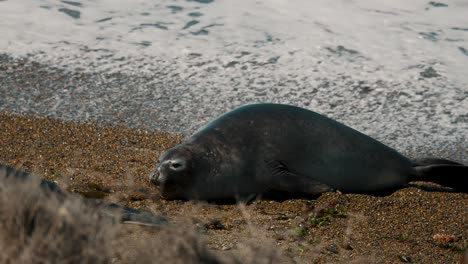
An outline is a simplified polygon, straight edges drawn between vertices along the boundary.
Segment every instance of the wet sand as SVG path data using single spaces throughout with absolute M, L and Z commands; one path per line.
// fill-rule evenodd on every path
M 264 245 L 273 245 L 277 247 L 284 261 L 303 263 L 417 263 L 458 263 L 468 244 L 468 194 L 447 192 L 439 188 L 415 188 L 419 185 L 437 187 L 428 183 L 418 183 L 383 197 L 349 194 L 327 193 L 315 200 L 294 199 L 282 201 L 260 200 L 244 206 L 186 202 L 182 201 L 166 201 L 159 199 L 158 190 L 149 184 L 148 179 L 160 152 L 182 141 L 181 136 L 164 133 L 135 130 L 120 126 L 104 126 L 94 123 L 83 123 L 0 112 L 0 163 L 29 171 L 38 176 L 53 181 L 66 190 L 89 197 L 102 198 L 137 208 L 143 208 L 167 217 L 171 224 L 182 228 L 193 229 L 207 241 L 208 247 L 220 253 L 242 254 L 241 248 L 243 241 L 252 241 Z M 145 237 L 155 231 L 142 229 Z

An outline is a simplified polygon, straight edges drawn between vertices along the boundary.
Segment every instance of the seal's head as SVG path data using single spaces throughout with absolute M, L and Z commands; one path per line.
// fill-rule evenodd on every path
M 248 196 L 254 191 L 260 188 L 256 180 L 252 175 L 252 167 L 245 165 L 246 161 L 242 159 L 238 149 L 220 140 L 219 132 L 192 136 L 189 140 L 174 147 L 161 154 L 155 170 L 150 176 L 150 181 L 159 187 L 162 198 L 170 200 L 176 199 L 189 200 L 219 200 L 236 198 L 243 199 L 244 196 Z
M 161 196 L 166 199 L 178 199 L 186 197 L 192 184 L 194 179 L 193 176 L 192 157 L 193 155 L 189 147 L 184 145 L 179 145 L 161 154 L 155 170 L 150 176 L 150 181 L 159 186 L 161 192 Z

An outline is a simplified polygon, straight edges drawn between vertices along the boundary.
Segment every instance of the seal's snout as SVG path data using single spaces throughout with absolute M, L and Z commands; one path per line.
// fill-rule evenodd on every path
M 169 175 L 173 175 L 178 174 L 184 171 L 186 167 L 186 163 L 184 160 L 180 159 L 170 159 L 172 160 L 167 160 L 162 162 L 158 164 L 157 168 L 151 177 L 152 181 L 156 181 L 160 184 L 165 183 L 168 179 L 166 178 L 174 178 Z
M 174 153 L 170 152 L 163 155 L 156 164 L 156 168 L 149 176 L 150 182 L 158 187 L 162 198 L 167 199 L 173 199 L 177 197 L 184 198 L 184 194 L 191 183 L 190 173 L 191 171 L 191 164 L 187 157 L 179 153 Z
M 166 184 L 167 180 L 168 180 L 168 176 L 174 173 L 179 173 L 185 169 L 185 161 L 181 159 L 172 159 L 159 163 L 161 164 L 158 164 L 156 169 L 150 176 L 150 181 L 154 184 L 161 186 L 165 184 Z
M 159 166 L 155 169 L 156 170 L 151 173 L 149 178 L 151 183 L 156 184 L 154 185 L 159 185 L 160 183 L 159 179 L 160 174 L 160 170 Z

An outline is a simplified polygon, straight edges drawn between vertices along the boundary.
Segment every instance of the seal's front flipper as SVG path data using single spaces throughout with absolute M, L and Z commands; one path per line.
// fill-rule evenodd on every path
M 328 185 L 321 182 L 315 180 L 310 177 L 292 171 L 288 169 L 286 165 L 279 161 L 271 161 L 267 162 L 267 166 L 272 174 L 273 176 L 273 184 L 272 189 L 279 191 L 283 191 L 293 193 L 301 193 L 313 195 L 317 195 L 325 192 L 329 192 L 336 191 L 336 189 Z

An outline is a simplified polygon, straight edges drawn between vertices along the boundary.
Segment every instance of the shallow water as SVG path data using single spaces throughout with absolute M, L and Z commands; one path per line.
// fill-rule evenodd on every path
M 0 62 L 4 67 L 0 89 L 5 96 L 0 101 L 0 109 L 44 114 L 66 119 L 99 120 L 139 127 L 177 132 L 190 133 L 220 113 L 246 103 L 259 102 L 274 102 L 294 104 L 326 114 L 409 153 L 418 152 L 441 154 L 467 159 L 468 105 L 468 3 L 463 0 L 438 2 L 428 1 L 393 1 L 384 4 L 369 0 L 349 1 L 345 0 L 289 1 L 168 0 L 160 1 L 101 0 L 97 1 L 48 1 L 0 0 L 0 51 L 9 55 Z M 10 58 L 20 56 L 48 65 L 25 67 L 26 71 L 11 70 L 16 62 Z M 40 67 L 46 67 L 46 73 L 38 73 Z

